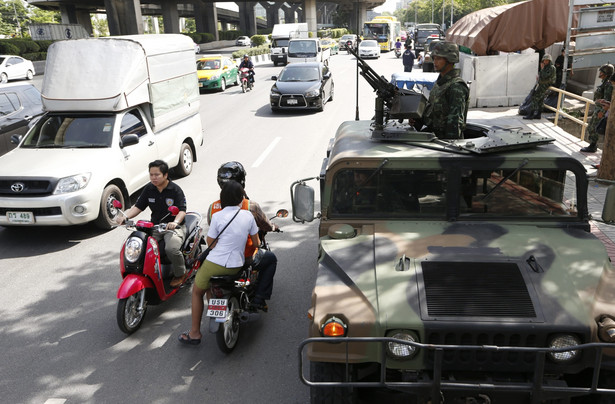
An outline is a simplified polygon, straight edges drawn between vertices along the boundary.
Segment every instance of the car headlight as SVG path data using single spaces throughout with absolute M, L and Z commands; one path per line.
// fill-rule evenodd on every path
M 77 191 L 86 187 L 91 177 L 91 173 L 83 173 L 72 176 L 61 178 L 58 182 L 53 193 L 54 194 L 61 194 L 73 192 Z
M 320 89 L 314 89 L 306 92 L 305 95 L 307 97 L 318 97 L 320 93 Z
M 273 86 L 270 91 L 270 96 L 275 97 L 279 97 L 281 94 L 277 87 Z
M 578 337 L 568 334 L 561 334 L 552 338 L 549 343 L 549 348 L 555 348 L 574 347 L 580 345 L 580 341 Z M 549 352 L 549 357 L 555 362 L 560 363 L 569 362 L 577 358 L 579 354 L 579 350 L 569 350 L 571 351 Z
M 125 242 L 124 256 L 127 261 L 131 263 L 135 263 L 138 259 L 141 254 L 143 246 L 143 241 L 139 238 L 135 237 L 131 237 Z
M 388 352 L 392 357 L 400 359 L 410 359 L 415 356 L 418 351 L 416 347 L 412 345 L 395 342 L 387 342 L 387 348 Z M 406 341 L 413 342 L 417 342 L 417 338 L 410 334 L 403 332 L 398 332 L 391 336 L 391 338 Z

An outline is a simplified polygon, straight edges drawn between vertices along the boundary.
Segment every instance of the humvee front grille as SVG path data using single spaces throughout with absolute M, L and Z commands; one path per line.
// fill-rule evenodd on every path
M 535 319 L 537 315 L 525 281 L 516 263 L 462 262 L 445 262 L 427 261 L 421 263 L 422 271 L 424 297 L 426 305 L 423 309 L 424 319 L 434 318 L 469 317 L 474 319 L 481 318 L 514 318 Z

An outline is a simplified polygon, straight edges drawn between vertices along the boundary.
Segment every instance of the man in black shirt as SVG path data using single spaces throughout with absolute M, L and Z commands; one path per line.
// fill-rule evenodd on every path
M 185 236 L 185 229 L 184 220 L 186 213 L 186 199 L 181 188 L 168 178 L 169 167 L 163 160 L 155 160 L 149 164 L 150 183 L 145 186 L 135 205 L 126 211 L 124 216 L 120 215 L 116 216 L 116 222 L 121 225 L 125 219 L 130 219 L 138 215 L 148 207 L 151 211 L 151 220 L 154 224 L 167 223 L 167 231 L 160 233 L 155 231 L 153 235 L 158 241 L 165 239 L 165 251 L 172 264 L 174 276 L 170 284 L 171 287 L 176 287 L 182 284 L 185 279 L 186 271 L 184 259 L 181 249 Z M 171 206 L 175 206 L 179 208 L 178 216 L 172 216 L 167 209 Z

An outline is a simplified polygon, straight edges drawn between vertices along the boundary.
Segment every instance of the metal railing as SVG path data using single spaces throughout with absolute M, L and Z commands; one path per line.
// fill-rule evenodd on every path
M 559 89 L 552 86 L 547 89 L 549 90 L 558 92 L 557 108 L 554 108 L 548 105 L 544 104 L 543 106 L 548 109 L 555 112 L 554 126 L 557 126 L 559 117 L 560 114 L 574 122 L 580 124 L 582 128 L 581 131 L 581 140 L 585 140 L 585 132 L 588 125 L 588 121 L 589 109 L 590 105 L 595 105 L 594 101 L 589 99 L 567 91 Z M 563 96 L 570 97 L 585 103 L 584 113 L 583 116 L 583 121 L 563 111 L 563 99 L 562 101 Z

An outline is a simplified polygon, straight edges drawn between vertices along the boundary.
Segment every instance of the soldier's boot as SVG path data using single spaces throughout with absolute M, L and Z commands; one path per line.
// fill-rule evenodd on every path
M 523 118 L 524 119 L 540 119 L 540 111 L 536 110 L 532 110 L 528 115 Z
M 592 141 L 588 146 L 580 149 L 581 152 L 590 153 L 595 153 L 597 150 L 597 141 Z

